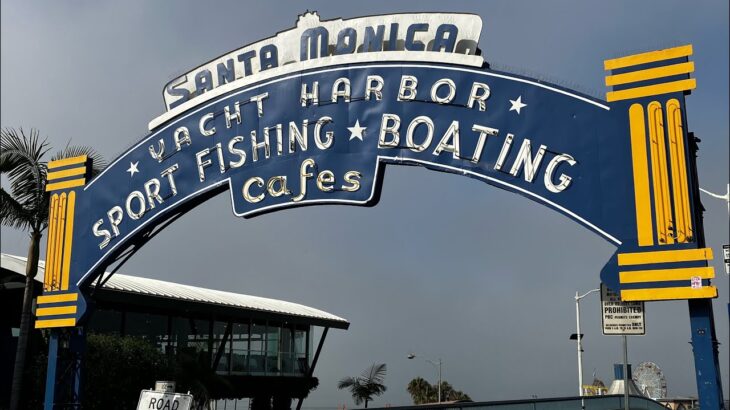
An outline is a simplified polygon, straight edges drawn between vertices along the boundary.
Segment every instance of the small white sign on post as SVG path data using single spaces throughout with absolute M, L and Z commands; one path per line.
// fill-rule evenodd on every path
M 730 274 L 730 244 L 724 244 L 723 247 L 723 254 L 724 258 L 725 270 L 726 274 Z
M 175 393 L 176 387 L 176 382 L 174 381 L 156 381 L 155 384 L 154 391 L 158 392 Z
M 190 410 L 194 396 L 188 394 L 174 393 L 169 393 L 150 390 L 142 390 L 140 396 L 139 401 L 137 406 L 137 410 Z
M 601 285 L 602 326 L 604 335 L 645 335 L 645 319 L 644 302 L 622 302 L 619 295 L 609 289 L 603 284 Z

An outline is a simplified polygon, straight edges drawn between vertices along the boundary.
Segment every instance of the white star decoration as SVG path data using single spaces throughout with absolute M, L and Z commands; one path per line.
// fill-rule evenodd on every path
M 133 163 L 131 162 L 130 161 L 130 166 L 128 170 L 125 171 L 130 173 L 130 177 L 132 177 L 134 174 L 139 172 L 138 167 L 138 165 L 139 161 Z
M 356 124 L 352 127 L 347 127 L 347 128 L 351 133 L 349 140 L 358 139 L 363 142 L 363 133 L 366 129 L 368 127 L 361 127 L 359 123 L 359 120 L 356 120 Z
M 519 96 L 516 100 L 510 100 L 511 106 L 512 107 L 508 110 L 511 111 L 515 110 L 519 116 L 520 113 L 522 108 L 526 107 L 528 105 L 523 103 L 521 99 L 523 97 Z

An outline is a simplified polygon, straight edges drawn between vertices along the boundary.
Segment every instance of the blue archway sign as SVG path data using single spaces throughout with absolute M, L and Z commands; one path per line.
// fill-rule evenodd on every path
M 316 14 L 309 13 L 301 17 L 296 28 L 227 54 L 167 84 L 164 95 L 168 111 L 150 124 L 151 132 L 93 179 L 87 180 L 88 161 L 83 156 L 49 163 L 49 189 L 52 193 L 45 293 L 39 299 L 38 328 L 64 328 L 83 324 L 86 309 L 85 294 L 113 263 L 122 263 L 160 230 L 181 215 L 215 195 L 228 191 L 234 215 L 247 218 L 287 208 L 324 204 L 372 206 L 378 202 L 386 166 L 407 165 L 460 174 L 521 195 L 567 216 L 614 244 L 617 249 L 600 274 L 601 281 L 628 301 L 689 300 L 699 393 L 709 409 L 721 405 L 721 394 L 710 299 L 718 295 L 712 283 L 711 250 L 704 245 L 692 134 L 687 131 L 685 96 L 695 85 L 691 45 L 605 61 L 606 85 L 613 87 L 604 101 L 540 81 L 491 70 L 476 53 L 481 21 L 477 16 L 452 14 L 410 14 L 321 22 Z

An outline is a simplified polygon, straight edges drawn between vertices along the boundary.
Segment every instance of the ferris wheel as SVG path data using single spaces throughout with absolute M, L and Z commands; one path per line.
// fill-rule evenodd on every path
M 666 398 L 667 393 L 666 380 L 660 367 L 652 362 L 642 362 L 633 372 L 632 378 L 635 383 L 641 392 L 648 397 L 654 399 L 659 399 Z

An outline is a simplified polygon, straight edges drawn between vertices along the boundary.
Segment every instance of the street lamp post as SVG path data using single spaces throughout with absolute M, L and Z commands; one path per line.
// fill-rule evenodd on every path
M 728 214 L 730 218 L 730 184 L 728 184 L 726 189 L 726 193 L 724 195 L 716 194 L 702 188 L 699 188 L 701 191 L 709 195 L 718 199 L 724 200 L 727 202 L 728 210 Z
M 724 195 L 716 194 L 702 188 L 699 188 L 701 191 L 715 198 L 720 199 L 726 201 L 728 209 L 728 216 L 730 219 L 730 184 L 728 184 L 726 188 L 726 192 Z M 728 313 L 730 316 L 730 303 L 728 303 Z M 728 275 L 730 272 L 725 271 Z
M 582 390 L 583 382 L 582 357 L 582 336 L 580 326 L 580 300 L 585 297 L 592 293 L 600 291 L 598 287 L 597 289 L 593 289 L 581 295 L 576 291 L 575 297 L 576 311 L 576 324 L 577 332 L 576 336 L 577 344 L 578 366 L 579 395 L 579 396 L 583 396 L 583 388 Z
M 441 403 L 442 399 L 441 393 L 442 375 L 442 360 L 440 357 L 437 362 L 426 358 L 423 359 L 438 369 L 438 403 Z M 414 353 L 409 353 L 407 357 L 409 359 L 413 359 L 417 357 Z

